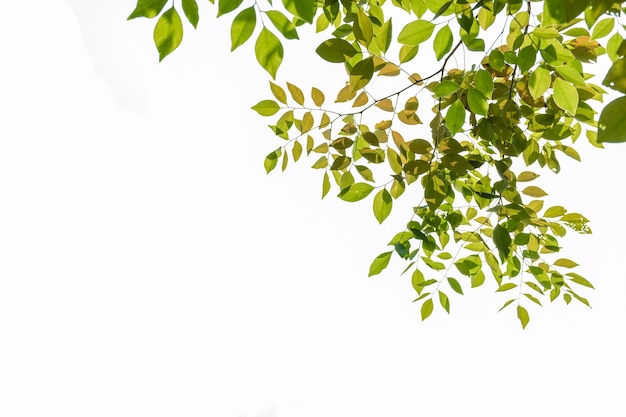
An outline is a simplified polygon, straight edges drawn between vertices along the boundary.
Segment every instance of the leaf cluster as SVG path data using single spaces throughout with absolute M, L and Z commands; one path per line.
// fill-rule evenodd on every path
M 543 2 L 515 0 L 285 0 L 262 11 L 259 2 L 249 4 L 241 0 L 218 0 L 217 17 L 233 13 L 230 49 L 234 50 L 256 36 L 254 52 L 258 62 L 271 76 L 269 96 L 252 107 L 260 116 L 273 118 L 269 127 L 281 144 L 266 156 L 264 166 L 268 173 L 280 166 L 282 170 L 306 156 L 313 157 L 312 168 L 322 172 L 322 199 L 332 191 L 344 202 L 371 200 L 373 216 L 381 224 L 392 214 L 395 200 L 408 197 L 414 202 L 405 227 L 394 235 L 388 246 L 370 265 L 369 276 L 380 274 L 394 257 L 404 261 L 424 320 L 439 306 L 449 314 L 452 297 L 490 281 L 495 292 L 510 294 L 500 310 L 513 305 L 523 328 L 529 323 L 528 305 L 561 299 L 568 305 L 573 299 L 589 307 L 589 302 L 577 291 L 594 286 L 576 271 L 577 263 L 561 256 L 561 241 L 568 232 L 591 233 L 586 217 L 558 205 L 544 208 L 545 191 L 538 182 L 542 168 L 559 173 L 561 157 L 581 160 L 574 143 L 583 135 L 595 146 L 626 141 L 626 96 L 607 104 L 598 118 L 597 110 L 608 88 L 626 94 L 626 46 L 623 3 L 604 0 L 547 0 Z M 300 25 L 313 24 L 317 32 L 327 36 L 314 51 L 320 59 L 345 69 L 345 84 L 334 94 L 316 88 L 274 81 L 284 57 L 283 40 L 297 40 Z M 168 0 L 140 0 L 130 17 L 158 18 L 153 37 L 161 60 L 173 51 L 182 41 L 182 22 L 174 6 L 163 12 Z M 594 82 L 591 71 L 606 56 L 612 63 L 600 86 Z M 196 0 L 183 0 L 183 13 L 194 27 L 199 23 Z M 421 54 L 432 57 L 431 63 L 415 59 Z

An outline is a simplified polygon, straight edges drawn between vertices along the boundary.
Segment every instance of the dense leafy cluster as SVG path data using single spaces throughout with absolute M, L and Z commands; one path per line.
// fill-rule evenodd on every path
M 270 82 L 271 97 L 252 107 L 261 115 L 274 118 L 270 127 L 282 144 L 264 159 L 267 172 L 300 160 L 303 155 L 316 155 L 312 168 L 322 171 L 322 198 L 334 188 L 339 198 L 350 203 L 371 197 L 374 216 L 380 224 L 390 215 L 394 202 L 406 194 L 415 201 L 405 228 L 394 235 L 385 251 L 371 263 L 369 276 L 382 272 L 394 256 L 406 260 L 423 319 L 429 317 L 437 304 L 449 313 L 451 293 L 463 294 L 466 288 L 482 286 L 488 275 L 495 280 L 497 291 L 511 294 L 501 308 L 514 305 L 523 328 L 529 320 L 525 302 L 541 304 L 543 299 L 588 302 L 577 291 L 593 284 L 575 272 L 576 262 L 559 256 L 561 240 L 569 230 L 589 234 L 588 219 L 561 206 L 544 207 L 545 191 L 537 185 L 538 169 L 560 170 L 559 157 L 581 159 L 572 145 L 582 134 L 594 145 L 626 141 L 626 96 L 607 104 L 598 119 L 593 102 L 601 103 L 606 92 L 587 71 L 604 54 L 613 63 L 601 84 L 626 94 L 626 47 L 622 3 L 609 0 L 486 1 L 464 0 L 283 0 L 280 6 L 269 0 L 265 11 L 257 1 L 221 0 L 217 2 L 217 17 L 236 11 L 231 28 L 231 48 L 236 49 L 256 35 L 255 52 L 257 61 L 274 79 L 285 54 L 280 38 L 297 40 L 299 26 L 314 23 L 317 33 L 328 33 L 315 51 L 322 60 L 343 66 L 347 78 L 329 104 L 322 90 L 312 86 L 309 94 L 295 84 Z M 162 12 L 168 0 L 140 0 L 130 17 L 158 17 L 153 36 L 161 59 L 177 48 L 183 37 L 183 23 L 174 6 Z M 194 28 L 199 21 L 197 0 L 182 0 L 182 11 Z

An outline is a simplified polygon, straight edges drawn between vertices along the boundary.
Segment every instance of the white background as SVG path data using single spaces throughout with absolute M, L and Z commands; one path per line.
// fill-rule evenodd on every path
M 305 160 L 282 174 L 265 175 L 261 160 L 278 145 L 264 121 L 248 108 L 268 96 L 267 77 L 254 60 L 251 44 L 231 55 L 228 28 L 233 15 L 215 21 L 215 8 L 203 7 L 199 31 L 187 30 L 182 47 L 160 65 L 151 39 L 154 20 L 125 21 L 135 2 L 33 0 L 26 2 L 2 2 L 0 100 L 0 416 L 192 416 L 257 417 L 430 416 L 625 415 L 626 364 L 624 335 L 625 303 L 623 194 L 625 146 L 598 150 L 581 141 L 582 164 L 565 163 L 561 175 L 543 174 L 543 184 L 551 199 L 592 219 L 593 236 L 569 236 L 563 241 L 567 256 L 581 262 L 579 272 L 593 281 L 598 290 L 585 292 L 594 308 L 558 303 L 532 308 L 530 326 L 522 332 L 513 310 L 495 313 L 507 296 L 493 295 L 493 284 L 452 299 L 451 317 L 439 310 L 422 324 L 408 277 L 398 277 L 403 265 L 398 261 L 379 277 L 367 278 L 368 265 L 407 218 L 401 211 L 380 227 L 371 215 L 370 203 L 348 205 L 332 197 L 320 202 L 321 173 L 308 168 L 315 160 Z M 320 85 L 333 73 L 302 46 L 300 57 L 293 44 L 278 80 Z

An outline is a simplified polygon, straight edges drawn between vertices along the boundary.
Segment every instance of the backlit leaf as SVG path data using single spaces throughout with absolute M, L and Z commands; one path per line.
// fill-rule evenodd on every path
M 168 55 L 178 47 L 182 41 L 183 37 L 183 30 L 182 21 L 177 11 L 172 7 L 160 16 L 156 24 L 153 35 L 155 44 L 159 53 L 159 61 L 163 60 Z
M 370 266 L 368 276 L 372 276 L 378 274 L 388 266 L 391 256 L 392 252 L 391 251 L 385 252 L 376 257 Z
M 372 185 L 365 183 L 355 183 L 340 192 L 338 196 L 341 199 L 348 202 L 355 202 L 363 199 L 367 197 L 371 193 L 374 188 Z
M 253 33 L 256 25 L 256 14 L 253 6 L 241 11 L 234 19 L 231 28 L 231 51 L 233 51 L 247 41 Z
M 540 188 L 536 186 L 530 186 L 521 191 L 523 192 L 523 193 L 532 197 L 542 197 L 548 195 L 545 191 Z
M 623 116 L 626 114 L 626 97 L 621 97 L 606 105 L 599 117 L 598 128 L 597 141 L 601 143 L 605 142 L 610 143 L 619 143 L 626 142 L 626 117 Z
M 373 209 L 375 217 L 380 224 L 387 218 L 390 213 L 392 209 L 392 198 L 388 191 L 384 188 L 378 192 L 374 198 L 373 203 Z
M 263 100 L 254 106 L 253 105 L 252 109 L 258 112 L 262 116 L 270 116 L 275 114 L 280 109 L 278 105 L 275 101 L 271 100 Z
M 434 307 L 432 298 L 429 298 L 423 302 L 421 309 L 421 317 L 422 321 L 426 320 L 432 313 Z
M 298 39 L 296 27 L 284 14 L 279 11 L 275 10 L 270 10 L 266 12 L 266 14 L 272 23 L 281 34 L 287 39 Z
M 139 17 L 153 18 L 156 17 L 167 3 L 167 0 L 138 0 L 135 8 L 128 18 L 130 20 Z
M 523 329 L 526 327 L 529 321 L 529 317 L 528 313 L 526 309 L 520 305 L 518 305 L 517 308 L 517 316 L 520 321 L 521 324 Z
M 458 132 L 462 130 L 465 120 L 466 112 L 464 107 L 462 103 L 457 100 L 448 108 L 445 119 L 446 125 L 450 131 L 453 135 Z
M 333 63 L 340 63 L 345 62 L 356 54 L 357 50 L 349 43 L 343 39 L 333 38 L 321 43 L 316 50 L 317 54 L 326 61 Z
M 243 0 L 219 0 L 218 5 L 218 12 L 217 17 L 219 17 L 223 15 L 231 12 L 239 7 Z
M 433 48 L 435 52 L 437 60 L 441 60 L 451 49 L 453 41 L 453 37 L 451 29 L 448 25 L 444 25 L 437 33 L 434 39 L 433 44 Z
M 573 115 L 576 114 L 576 110 L 578 106 L 579 97 L 576 88 L 570 83 L 560 78 L 556 78 L 554 82 L 554 93 L 553 98 L 556 104 L 562 109 L 567 111 Z
M 420 19 L 409 23 L 401 30 L 398 36 L 398 40 L 401 44 L 415 46 L 429 39 L 434 30 L 435 26 L 432 22 Z
M 275 79 L 278 68 L 282 62 L 284 52 L 283 51 L 283 46 L 279 40 L 275 35 L 265 28 L 263 28 L 260 33 L 255 45 L 255 53 L 258 63 Z

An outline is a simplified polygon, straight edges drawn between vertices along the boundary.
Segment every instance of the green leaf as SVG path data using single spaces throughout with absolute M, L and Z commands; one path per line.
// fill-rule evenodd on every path
M 286 84 L 289 91 L 295 102 L 301 105 L 304 105 L 304 95 L 301 89 L 295 85 L 288 82 Z
M 537 51 L 533 45 L 529 45 L 521 49 L 519 53 L 517 58 L 517 62 L 519 70 L 523 73 L 527 72 L 535 63 Z
M 554 263 L 555 266 L 558 266 L 568 268 L 573 268 L 579 265 L 575 262 L 569 259 L 563 258 L 559 258 L 561 259 L 557 259 Z
M 262 100 L 254 106 L 253 105 L 252 109 L 258 112 L 262 116 L 271 116 L 278 112 L 280 108 L 276 102 L 272 100 Z
M 448 96 L 457 91 L 460 87 L 456 82 L 449 80 L 444 80 L 435 87 L 433 91 L 437 98 L 444 97 Z
M 284 14 L 279 11 L 275 10 L 271 10 L 266 12 L 266 14 L 269 18 L 272 23 L 286 39 L 298 39 L 298 36 L 296 27 Z
M 368 16 L 363 12 L 361 8 L 358 8 L 357 11 L 353 26 L 353 33 L 355 37 L 358 42 L 365 46 L 369 46 L 373 38 L 373 27 L 372 22 Z
M 539 187 L 535 186 L 530 186 L 521 191 L 528 196 L 540 198 L 539 197 L 547 196 L 548 195 L 544 190 Z
M 598 22 L 594 25 L 591 37 L 592 40 L 602 38 L 610 34 L 614 27 L 614 18 L 610 17 L 602 20 Z
M 264 164 L 265 169 L 268 174 L 277 166 L 278 159 L 279 159 L 282 153 L 282 149 L 278 147 L 278 149 L 268 154 L 265 159 Z
M 449 284 L 449 285 L 453 290 L 459 294 L 463 295 L 463 291 L 461 286 L 459 282 L 454 278 L 450 277 L 448 277 L 447 280 Z
M 218 5 L 218 12 L 217 17 L 219 17 L 223 15 L 231 12 L 239 7 L 243 0 L 219 0 Z
M 469 88 L 467 95 L 467 101 L 469 109 L 474 113 L 480 115 L 486 116 L 488 112 L 488 107 L 489 107 L 487 99 L 478 89 L 474 88 Z
M 524 329 L 527 325 L 529 321 L 529 317 L 528 313 L 526 309 L 520 305 L 518 305 L 517 308 L 517 316 L 523 328 Z
M 256 14 L 253 6 L 252 6 L 241 11 L 235 18 L 232 23 L 231 30 L 231 51 L 234 51 L 238 47 L 245 43 L 249 39 L 253 33 L 256 25 Z
M 494 88 L 494 84 L 493 79 L 491 75 L 488 71 L 484 70 L 480 70 L 475 73 L 474 79 L 474 85 L 485 97 L 490 98 L 492 94 Z
M 504 305 L 497 311 L 499 312 L 501 311 L 515 301 L 515 299 L 511 299 L 504 303 Z
M 626 58 L 621 58 L 613 63 L 606 76 L 603 81 L 603 85 L 607 86 L 613 89 L 621 92 L 626 94 Z
M 547 26 L 568 23 L 583 12 L 589 2 L 588 0 L 546 0 L 544 2 L 542 26 Z
M 391 196 L 387 190 L 384 188 L 378 192 L 374 198 L 373 203 L 373 209 L 375 217 L 380 224 L 387 218 L 391 211 L 393 202 Z
M 198 7 L 196 0 L 182 0 L 182 5 L 183 11 L 189 22 L 196 28 L 199 20 Z
M 586 84 L 584 79 L 580 73 L 576 69 L 570 65 L 560 65 L 555 68 L 556 72 L 557 72 L 566 80 L 577 86 L 585 86 Z
M 457 100 L 450 106 L 446 114 L 445 120 L 446 124 L 452 135 L 462 130 L 465 120 L 466 112 L 464 107 L 461 101 Z
M 350 73 L 350 87 L 352 92 L 357 91 L 364 87 L 371 81 L 374 71 L 374 64 L 373 59 L 369 57 L 357 63 L 352 69 Z
M 433 44 L 433 48 L 436 55 L 437 60 L 441 60 L 451 49 L 453 41 L 453 37 L 451 29 L 448 25 L 444 25 L 437 33 L 434 39 Z
M 271 32 L 265 28 L 263 28 L 257 39 L 255 46 L 255 53 L 257 60 L 262 67 L 275 79 L 278 68 L 282 62 L 284 52 L 282 45 L 278 38 Z
M 545 212 L 543 216 L 546 217 L 551 218 L 563 216 L 565 213 L 566 215 L 566 210 L 564 207 L 560 206 L 555 206 L 548 208 Z
M 599 117 L 598 128 L 597 141 L 601 143 L 619 143 L 626 142 L 626 117 L 623 116 L 626 114 L 626 97 L 621 97 L 606 105 Z
M 419 48 L 417 45 L 413 46 L 409 45 L 404 45 L 400 48 L 399 55 L 400 64 L 408 62 L 414 58 L 417 54 L 419 50 Z
M 575 115 L 578 104 L 579 99 L 578 92 L 574 86 L 570 83 L 566 81 L 556 77 L 553 88 L 554 92 L 553 98 L 555 102 L 560 108 L 569 112 L 570 114 Z
M 495 291 L 498 292 L 504 292 L 512 289 L 517 288 L 517 284 L 508 282 L 502 285 Z
M 398 36 L 398 42 L 405 45 L 415 46 L 429 39 L 434 30 L 435 26 L 432 22 L 420 19 L 409 23 L 402 29 Z
M 421 317 L 422 321 L 426 320 L 432 313 L 434 307 L 432 298 L 429 298 L 423 302 L 421 309 Z
M 522 171 L 517 177 L 517 181 L 520 182 L 524 182 L 531 181 L 539 177 L 541 175 L 528 171 Z
M 380 27 L 376 33 L 376 41 L 380 49 L 384 54 L 388 50 L 391 44 L 392 38 L 392 22 L 391 18 Z
M 374 188 L 372 185 L 365 183 L 355 183 L 340 192 L 338 196 L 341 199 L 348 202 L 355 202 L 363 199 L 367 197 L 371 193 Z
M 550 85 L 551 81 L 551 76 L 549 71 L 543 67 L 538 67 L 531 75 L 529 81 L 529 91 L 532 97 L 536 99 L 542 96 L 546 92 Z
M 323 42 L 317 47 L 316 51 L 319 56 L 325 60 L 332 63 L 341 63 L 345 62 L 355 55 L 356 55 L 357 51 L 350 43 L 342 39 L 337 38 L 333 38 Z
M 444 309 L 447 313 L 450 313 L 450 304 L 449 299 L 446 294 L 441 291 L 438 291 L 440 304 Z
M 322 199 L 327 195 L 329 191 L 331 186 L 329 178 L 328 172 L 324 172 L 322 188 Z
M 133 12 L 129 15 L 128 20 L 130 20 L 139 17 L 153 18 L 159 15 L 159 14 L 168 1 L 166 0 L 138 0 L 136 7 Z
M 510 235 L 506 228 L 500 224 L 497 224 L 494 229 L 492 237 L 502 260 L 507 259 L 511 251 L 511 243 L 512 243 Z
M 376 257 L 370 266 L 368 276 L 372 276 L 378 274 L 388 266 L 392 252 L 392 251 L 382 253 Z
M 566 274 L 566 276 L 569 276 L 571 281 L 577 284 L 588 287 L 589 288 L 595 289 L 593 285 L 585 278 L 578 274 L 571 272 Z
M 317 9 L 316 0 L 282 0 L 283 5 L 285 6 L 286 10 L 308 23 L 312 23 Z
M 178 47 L 182 41 L 183 37 L 183 30 L 182 21 L 177 11 L 173 7 L 168 10 L 158 19 L 154 31 L 154 41 L 159 53 L 159 61 L 161 61 Z

